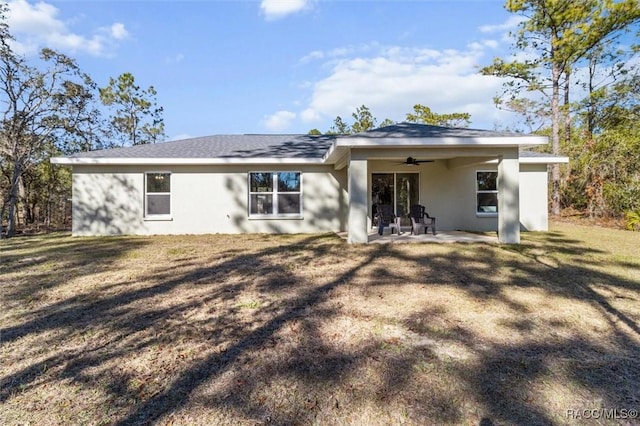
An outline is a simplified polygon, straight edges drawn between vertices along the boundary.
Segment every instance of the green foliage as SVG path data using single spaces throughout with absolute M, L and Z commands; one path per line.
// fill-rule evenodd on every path
M 613 128 L 604 129 L 585 142 L 584 137 L 575 137 L 564 148 L 570 155 L 570 167 L 562 187 L 563 203 L 584 211 L 590 216 L 620 216 L 626 211 L 640 209 L 640 164 L 637 160 L 640 156 L 640 130 L 630 122 Z
M 41 49 L 39 60 L 31 62 L 11 50 L 12 35 L 6 22 L 7 5 L 3 3 L 0 8 L 0 223 L 6 220 L 6 236 L 15 234 L 17 225 L 28 227 L 65 225 L 70 219 L 68 211 L 71 194 L 71 172 L 69 168 L 51 166 L 49 159 L 53 156 L 88 150 L 112 147 L 115 137 L 133 144 L 152 142 L 162 139 L 164 135 L 164 125 L 161 118 L 162 108 L 156 106 L 154 89 L 141 90 L 135 83 L 132 74 L 123 74 L 117 80 L 111 79 L 108 87 L 99 90 L 88 74 L 81 71 L 74 59 L 48 48 Z M 115 111 L 108 123 L 103 122 L 98 105 L 99 96 L 107 106 L 112 106 Z
M 506 10 L 525 16 L 516 33 L 513 48 L 527 54 L 518 56 L 528 59 L 508 61 L 500 58 L 495 58 L 492 64 L 481 69 L 482 74 L 508 78 L 503 86 L 503 92 L 496 100 L 497 106 L 525 113 L 525 122 L 532 131 L 538 119 L 549 117 L 551 124 L 550 134 L 552 153 L 561 154 L 561 136 L 565 137 L 565 145 L 572 143 L 570 112 L 572 108 L 570 95 L 575 71 L 585 67 L 589 69 L 587 80 L 580 82 L 590 95 L 582 106 L 585 110 L 583 133 L 587 135 L 585 142 L 591 143 L 595 120 L 607 98 L 604 91 L 596 85 L 597 77 L 596 66 L 609 70 L 609 78 L 599 79 L 606 82 L 616 81 L 618 76 L 629 71 L 621 65 L 621 55 L 611 42 L 640 20 L 640 6 L 636 0 L 586 0 L 577 2 L 564 0 L 507 0 L 505 6 Z M 599 182 L 598 171 L 586 171 L 585 159 L 580 159 L 577 168 L 581 177 L 573 182 L 582 180 L 587 194 L 586 204 L 594 205 L 589 199 L 604 198 L 605 181 Z M 561 181 L 560 167 L 556 164 L 552 168 L 552 212 L 559 214 Z M 534 91 L 546 103 L 534 108 L 533 114 L 524 101 L 519 104 L 513 102 L 519 99 L 530 98 Z M 611 114 L 612 108 L 606 108 Z
M 628 211 L 625 215 L 625 225 L 628 230 L 636 231 L 640 231 L 640 210 L 635 210 L 637 211 Z
M 409 122 L 448 127 L 469 127 L 471 117 L 469 113 L 461 113 L 439 114 L 432 112 L 429 107 L 418 104 L 413 106 L 414 112 L 406 114 L 406 121 Z
M 352 118 L 355 120 L 351 128 L 352 133 L 359 133 L 374 129 L 376 123 L 376 119 L 365 105 L 361 105 L 363 106 L 358 107 L 354 113 L 352 113 Z
M 380 123 L 379 128 L 387 127 L 388 126 L 395 125 L 396 123 L 396 122 L 388 118 L 386 118 Z
M 321 135 L 322 133 L 316 128 L 312 129 L 308 132 L 308 135 Z
M 156 97 L 157 93 L 152 86 L 145 90 L 136 85 L 134 76 L 130 73 L 123 73 L 116 79 L 110 78 L 108 87 L 99 88 L 100 98 L 104 105 L 113 107 L 113 111 L 109 119 L 109 123 L 111 127 L 111 136 L 119 140 L 122 145 L 138 145 L 157 142 L 164 139 L 164 124 L 162 116 L 163 107 L 157 105 Z
M 349 134 L 353 133 L 349 125 L 339 116 L 338 116 L 334 119 L 334 123 L 332 126 L 326 133 L 329 134 L 335 134 L 340 135 Z
M 40 162 L 25 170 L 23 177 L 24 194 L 21 203 L 23 210 L 22 220 L 25 227 L 39 227 L 41 223 L 50 228 L 56 228 L 68 225 L 71 218 L 70 214 L 71 184 L 72 179 L 70 167 L 56 167 L 46 160 Z M 63 154 L 60 151 L 47 152 L 47 157 Z
M 365 105 L 363 105 L 355 109 L 357 110 L 351 114 L 354 121 L 352 125 L 350 125 L 344 121 L 340 115 L 336 117 L 332 126 L 327 132 L 327 134 L 345 135 L 364 132 L 375 128 L 376 119 Z
M 377 120 L 373 115 L 368 107 L 361 105 L 352 115 L 354 121 L 351 126 L 339 116 L 336 117 L 332 126 L 326 133 L 336 135 L 345 135 L 363 132 L 377 128 L 387 127 L 397 123 L 387 117 L 376 127 Z M 417 104 L 414 107 L 414 114 L 406 114 L 408 122 L 445 126 L 454 127 L 467 127 L 470 123 L 470 113 L 464 113 L 438 114 L 431 111 L 428 107 Z M 312 132 L 317 131 L 317 129 L 312 129 L 308 134 L 317 134 Z
M 499 97 L 494 97 L 494 103 L 498 108 L 515 113 L 521 118 L 520 126 L 523 126 L 527 133 L 534 133 L 543 131 L 545 125 L 548 125 L 550 117 L 549 105 L 546 103 L 527 98 L 503 99 Z M 511 130 L 516 132 L 523 131 L 519 128 Z
M 91 148 L 94 140 L 89 131 L 97 125 L 98 113 L 95 107 L 93 91 L 95 87 L 89 76 L 81 71 L 73 59 L 47 48 L 42 49 L 37 67 L 27 63 L 27 59 L 12 52 L 9 42 L 12 38 L 3 20 L 0 24 L 0 97 L 2 108 L 0 112 L 0 171 L 4 179 L 0 187 L 2 191 L 2 204 L 0 210 L 0 218 L 7 219 L 6 236 L 15 234 L 18 217 L 22 216 L 24 224 L 33 219 L 36 205 L 41 198 L 32 190 L 42 183 L 46 187 L 48 178 L 56 177 L 42 168 L 41 163 L 48 161 L 51 151 L 64 152 Z M 0 9 L 3 19 L 6 5 Z M 41 192 L 51 195 L 46 189 Z M 21 207 L 22 215 L 17 214 Z

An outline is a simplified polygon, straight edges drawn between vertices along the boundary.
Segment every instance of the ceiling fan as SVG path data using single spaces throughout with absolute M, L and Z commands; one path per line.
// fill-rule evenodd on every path
M 411 165 L 418 165 L 422 163 L 429 163 L 435 161 L 433 160 L 419 160 L 415 158 L 411 157 L 407 157 L 407 159 L 403 162 L 398 164 Z

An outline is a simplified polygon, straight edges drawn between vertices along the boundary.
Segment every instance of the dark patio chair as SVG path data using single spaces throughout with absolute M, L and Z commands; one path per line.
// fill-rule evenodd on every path
M 436 235 L 436 218 L 429 215 L 426 211 L 425 207 L 419 204 L 415 204 L 410 207 L 410 216 L 412 224 L 412 234 L 417 235 L 424 233 L 426 234 L 429 227 L 431 228 L 433 235 Z
M 400 218 L 395 215 L 391 205 L 383 204 L 378 204 L 376 207 L 376 217 L 379 235 L 383 235 L 383 229 L 388 226 L 392 235 L 395 229 L 399 236 L 401 234 L 400 223 Z

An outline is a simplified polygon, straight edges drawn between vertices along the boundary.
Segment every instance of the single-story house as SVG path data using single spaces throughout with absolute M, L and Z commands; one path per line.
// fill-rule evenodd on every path
M 353 135 L 220 135 L 129 147 L 79 153 L 51 159 L 53 163 L 73 166 L 73 235 L 151 234 L 256 233 L 310 233 L 347 231 L 349 243 L 367 243 L 376 203 L 389 204 L 405 220 L 411 204 L 423 204 L 429 214 L 436 217 L 439 230 L 497 231 L 499 240 L 505 243 L 519 243 L 521 230 L 548 230 L 548 164 L 567 162 L 567 158 L 527 151 L 523 148 L 546 144 L 547 137 L 482 130 L 401 123 Z

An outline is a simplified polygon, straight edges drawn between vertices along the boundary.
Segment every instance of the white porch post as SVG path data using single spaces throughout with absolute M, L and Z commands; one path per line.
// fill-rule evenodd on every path
M 348 167 L 348 206 L 349 210 L 348 219 L 348 242 L 352 244 L 357 243 L 368 243 L 368 194 L 367 190 L 368 184 L 368 165 L 366 159 L 355 159 L 351 158 Z
M 498 170 L 498 237 L 500 242 L 510 244 L 520 244 L 520 238 L 519 186 L 519 159 L 518 148 L 512 148 L 502 156 L 499 161 Z

